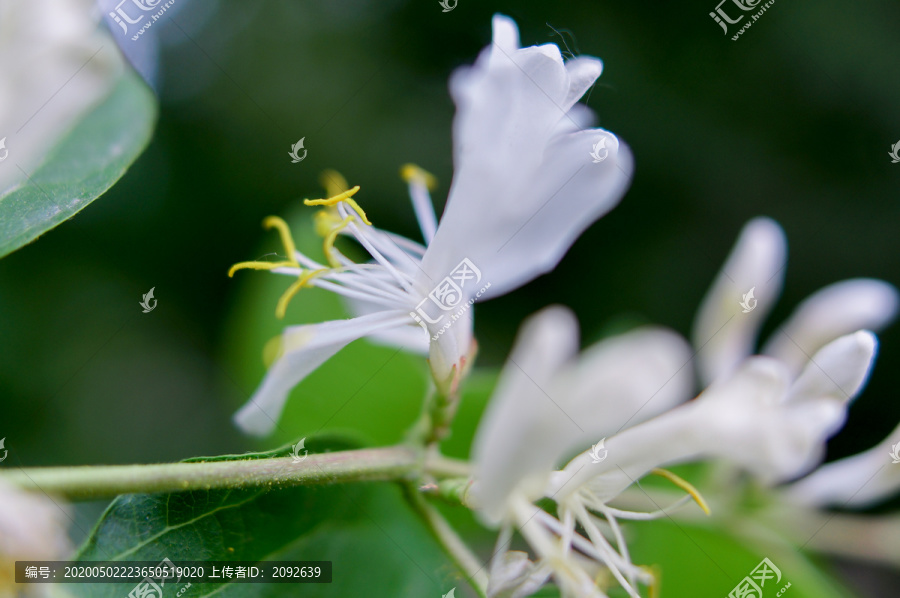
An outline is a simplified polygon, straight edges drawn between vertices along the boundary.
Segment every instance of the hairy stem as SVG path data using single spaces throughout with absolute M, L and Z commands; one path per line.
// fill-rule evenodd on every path
M 291 457 L 239 460 L 133 465 L 21 468 L 0 473 L 0 479 L 26 489 L 58 495 L 71 500 L 88 500 L 112 497 L 121 494 L 260 487 L 278 487 L 377 480 L 401 480 L 426 474 L 436 477 L 455 477 L 467 469 L 466 463 L 435 455 L 428 456 L 423 464 L 420 453 L 406 445 L 309 455 L 296 463 Z

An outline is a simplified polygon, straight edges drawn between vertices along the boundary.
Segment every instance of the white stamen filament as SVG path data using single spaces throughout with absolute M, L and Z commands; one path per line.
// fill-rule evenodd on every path
M 615 516 L 621 519 L 640 521 L 644 521 L 653 520 L 669 516 L 670 512 L 692 502 L 693 498 L 688 495 L 681 498 L 667 508 L 645 513 L 620 510 L 606 505 L 605 509 Z
M 394 267 L 374 246 L 356 223 L 355 221 L 350 221 L 348 227 L 353 233 L 358 242 L 368 251 L 371 256 L 389 272 L 401 286 L 408 290 L 412 288 L 411 282 Z M 338 204 L 338 209 L 343 219 L 349 215 L 346 208 L 342 204 Z
M 612 530 L 616 540 L 616 544 L 622 557 L 630 566 L 626 573 L 629 581 L 632 586 L 636 585 L 632 569 L 633 565 L 621 528 L 617 521 L 610 511 L 605 506 L 601 511 L 604 515 Z
M 607 541 L 589 514 L 581 504 L 575 506 L 579 522 L 583 525 L 595 547 L 604 553 L 603 561 L 606 563 L 613 575 L 626 592 L 633 598 L 641 598 L 640 595 L 625 578 L 622 574 L 620 567 L 630 571 L 635 568 L 628 562 L 623 560 L 621 556 L 613 548 Z
M 576 533 L 573 539 L 573 546 L 587 556 L 593 558 L 597 561 L 602 563 L 607 564 L 607 560 L 604 556 L 591 541 Z M 548 528 L 557 533 L 561 533 L 562 525 L 551 515 L 545 512 L 541 512 L 537 516 Z M 649 584 L 653 582 L 652 577 L 642 570 L 636 568 L 634 572 L 643 584 Z
M 397 301 L 409 301 L 408 295 L 400 291 L 394 286 L 374 286 L 366 283 L 382 283 L 377 278 L 363 275 L 355 275 L 351 272 L 341 272 L 331 271 L 316 278 L 312 278 L 308 281 L 309 286 L 316 286 L 345 296 L 373 302 L 390 307 L 396 307 Z M 273 268 L 272 272 L 298 277 L 304 273 L 303 269 L 290 267 Z
M 409 194 L 412 200 L 413 205 L 426 245 L 430 244 L 436 232 L 437 226 L 437 221 L 432 201 L 426 183 L 419 177 L 412 177 L 409 182 Z

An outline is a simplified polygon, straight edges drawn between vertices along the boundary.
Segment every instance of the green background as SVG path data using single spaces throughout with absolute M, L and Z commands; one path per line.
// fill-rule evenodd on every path
M 602 57 L 606 69 L 587 99 L 603 126 L 628 141 L 637 159 L 634 184 L 619 207 L 583 234 L 557 270 L 502 298 L 477 306 L 479 365 L 502 364 L 520 320 L 551 302 L 576 310 L 586 344 L 625 322 L 651 321 L 689 333 L 694 312 L 744 223 L 755 215 L 770 215 L 785 227 L 791 248 L 784 293 L 766 326 L 772 331 L 808 293 L 840 279 L 870 275 L 900 285 L 899 164 L 891 164 L 887 151 L 900 137 L 900 4 L 886 0 L 857 4 L 827 0 L 815 3 L 777 2 L 735 42 L 707 16 L 716 3 L 494 2 L 463 0 L 448 14 L 435 1 L 205 2 L 178 0 L 186 5 L 164 28 L 158 87 L 161 109 L 157 132 L 147 151 L 112 190 L 72 220 L 0 262 L 0 434 L 17 465 L 151 462 L 274 446 L 275 440 L 256 444 L 236 433 L 228 419 L 260 380 L 262 343 L 282 326 L 274 317 L 274 300 L 289 281 L 257 272 L 226 277 L 230 264 L 281 249 L 259 223 L 271 213 L 297 220 L 298 243 L 316 243 L 297 204 L 304 197 L 321 197 L 318 174 L 334 167 L 357 185 L 369 217 L 379 226 L 418 239 L 418 231 L 397 169 L 410 160 L 435 173 L 441 184 L 434 197 L 440 211 L 451 175 L 451 103 L 445 87 L 452 69 L 471 62 L 490 38 L 490 16 L 499 11 L 518 20 L 524 45 L 561 41 L 559 29 L 573 52 Z M 407 394 L 413 397 L 425 374 L 416 360 L 358 344 L 309 382 L 312 421 L 294 400 L 279 442 L 324 428 L 357 429 L 382 444 L 416 412 L 391 383 L 411 370 Z M 829 447 L 829 459 L 864 449 L 881 440 L 900 421 L 900 327 L 883 332 L 880 355 L 868 388 L 851 410 L 849 424 Z M 295 298 L 286 321 L 300 322 L 340 308 L 313 290 Z M 286 152 L 302 136 L 309 154 L 302 163 L 292 164 Z M 453 450 L 461 453 L 478 411 L 461 424 Z M 159 304 L 145 315 L 137 303 L 152 286 Z M 78 511 L 85 531 L 99 512 L 99 505 Z M 347 403 L 346 411 L 329 423 L 329 408 Z

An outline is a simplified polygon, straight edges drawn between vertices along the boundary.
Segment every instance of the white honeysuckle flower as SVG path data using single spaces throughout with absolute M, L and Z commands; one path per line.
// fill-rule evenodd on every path
M 18 596 L 23 585 L 15 583 L 15 562 L 25 560 L 63 560 L 71 554 L 72 548 L 66 530 L 69 522 L 68 507 L 59 500 L 53 500 L 43 495 L 23 490 L 0 479 L 0 596 Z M 22 595 L 45 595 L 42 591 L 50 587 L 43 584 L 34 584 L 28 587 L 32 593 Z
M 808 476 L 792 484 L 785 489 L 785 497 L 789 502 L 816 507 L 865 508 L 873 505 L 900 492 L 900 425 L 891 434 L 875 447 L 858 454 L 831 462 L 822 466 Z
M 297 278 L 279 302 L 277 313 L 282 316 L 288 300 L 303 286 L 321 287 L 357 301 L 363 316 L 346 321 L 287 328 L 283 338 L 280 356 L 251 400 L 235 416 L 237 424 L 247 432 L 264 435 L 273 429 L 292 387 L 347 343 L 366 336 L 408 347 L 420 347 L 427 342 L 434 381 L 445 395 L 454 391 L 474 349 L 471 305 L 478 300 L 502 295 L 552 269 L 583 230 L 618 203 L 630 182 L 632 167 L 631 151 L 613 133 L 600 129 L 578 130 L 590 120 L 590 109 L 575 105 L 601 73 L 602 62 L 588 56 L 565 61 L 554 44 L 519 48 L 517 27 L 511 19 L 498 15 L 493 18 L 493 43 L 482 52 L 473 66 L 456 70 L 449 86 L 458 111 L 453 124 L 454 174 L 444 212 L 438 224 L 429 193 L 433 177 L 414 165 L 403 169 L 426 245 L 374 228 L 353 198 L 359 189 L 333 178 L 327 199 L 307 203 L 325 207 L 319 218 L 328 264 L 321 264 L 297 251 L 284 221 L 270 217 L 265 224 L 280 231 L 287 255 L 285 262 L 242 262 L 233 268 L 265 269 Z M 372 263 L 354 263 L 333 246 L 338 235 L 350 235 L 371 255 Z M 602 139 L 609 155 L 595 165 L 589 150 Z M 424 342 L 407 333 L 399 337 L 393 332 L 410 327 Z
M 499 577 L 491 582 L 497 596 L 524 596 L 552 575 L 565 596 L 606 596 L 595 584 L 596 575 L 590 568 L 607 568 L 624 587 L 633 587 L 635 579 L 651 584 L 654 578 L 607 545 L 577 535 L 569 520 L 561 523 L 531 503 L 545 493 L 558 463 L 580 447 L 594 443 L 628 425 L 635 425 L 690 398 L 693 385 L 688 344 L 678 335 L 662 328 L 643 328 L 599 342 L 578 356 L 578 327 L 573 315 L 566 308 L 550 307 L 532 317 L 523 325 L 488 408 L 478 427 L 473 447 L 475 482 L 468 495 L 485 524 L 502 527 L 492 568 Z M 538 555 L 535 564 L 504 552 L 515 526 Z
M 686 342 L 675 333 L 661 328 L 643 328 L 599 342 L 578 356 L 578 326 L 573 314 L 562 306 L 543 309 L 524 323 L 486 411 L 479 425 L 473 445 L 473 457 L 478 488 L 473 490 L 483 518 L 496 525 L 504 517 L 504 505 L 511 493 L 516 492 L 534 499 L 540 497 L 556 464 L 573 451 L 615 433 L 624 426 L 640 423 L 690 398 L 693 384 L 689 363 L 690 350 Z
M 502 528 L 494 565 L 501 576 L 495 584 L 499 596 L 519 589 L 551 576 L 566 596 L 605 596 L 582 559 L 603 567 L 630 596 L 638 598 L 637 584 L 654 584 L 654 576 L 631 562 L 619 520 L 644 520 L 667 516 L 668 510 L 649 513 L 621 510 L 609 504 L 648 473 L 664 476 L 689 494 L 674 507 L 693 497 L 704 510 L 708 509 L 694 487 L 660 467 L 700 460 L 724 460 L 738 465 L 768 484 L 782 483 L 806 472 L 823 458 L 825 441 L 844 424 L 848 403 L 859 393 L 871 370 L 877 342 L 873 334 L 863 330 L 834 340 L 817 352 L 798 377 L 775 358 L 762 356 L 747 358 L 732 375 L 717 381 L 695 400 L 683 403 L 691 390 L 688 346 L 675 334 L 661 330 L 639 330 L 603 341 L 577 358 L 577 325 L 569 311 L 557 307 L 545 309 L 525 323 L 476 434 L 473 451 L 475 481 L 467 497 L 485 523 Z M 503 555 L 513 529 L 517 529 L 537 555 L 534 563 Z M 598 461 L 588 450 L 574 458 L 559 472 L 554 466 L 575 447 L 590 445 L 606 434 L 604 458 Z M 544 496 L 557 502 L 558 519 L 532 504 Z
M 784 482 L 809 471 L 823 457 L 825 442 L 844 424 L 848 405 L 861 391 L 874 363 L 877 341 L 872 332 L 860 331 L 831 342 L 815 354 L 799 377 L 794 379 L 784 364 L 772 358 L 760 356 L 747 359 L 732 375 L 714 383 L 697 398 L 655 418 L 607 439 L 606 446 L 610 458 L 594 466 L 587 451 L 574 459 L 563 470 L 568 475 L 556 475 L 548 494 L 558 487 L 557 498 L 564 499 L 586 484 L 595 498 L 604 503 L 618 495 L 633 482 L 658 467 L 703 459 L 723 459 L 739 465 L 767 484 Z
M 745 226 L 719 276 L 706 296 L 696 317 L 693 333 L 693 341 L 698 353 L 698 368 L 702 382 L 707 384 L 728 375 L 755 351 L 759 329 L 780 294 L 786 265 L 786 238 L 780 226 L 769 218 L 756 218 Z M 764 347 L 762 354 L 778 358 L 794 376 L 805 367 L 811 355 L 836 338 L 863 329 L 879 332 L 896 317 L 899 302 L 897 290 L 888 283 L 873 279 L 854 279 L 836 283 L 822 289 L 800 304 L 792 316 L 773 334 Z M 744 313 L 740 301 L 753 288 L 757 304 L 750 312 Z
M 713 384 L 695 400 L 680 405 L 652 419 L 629 428 L 607 439 L 608 457 L 598 463 L 587 450 L 551 476 L 544 495 L 556 501 L 559 519 L 525 507 L 526 496 L 512 494 L 508 508 L 518 515 L 515 524 L 523 526 L 525 514 L 543 528 L 543 535 L 558 539 L 558 543 L 601 561 L 631 597 L 639 598 L 635 582 L 652 583 L 652 577 L 632 564 L 618 520 L 646 520 L 668 515 L 669 508 L 651 514 L 618 509 L 609 504 L 638 480 L 651 473 L 666 477 L 688 492 L 707 513 L 708 507 L 694 488 L 661 466 L 719 458 L 736 463 L 770 484 L 781 482 L 805 472 L 822 458 L 826 440 L 844 423 L 848 403 L 860 391 L 870 371 L 876 348 L 875 335 L 862 331 L 837 339 L 819 351 L 796 381 L 784 365 L 769 357 L 748 358 L 732 375 Z M 616 548 L 603 532 L 608 524 Z M 548 539 L 532 532 L 538 543 L 549 543 Z M 588 538 L 581 537 L 576 530 L 584 529 Z M 532 542 L 524 526 L 522 534 Z
M 46 154 L 73 126 L 78 118 L 108 95 L 124 66 L 113 41 L 99 26 L 100 16 L 92 0 L 4 0 L 0 5 L 0 128 L 0 158 L 10 158 L 0 163 L 0 193 L 25 179 L 18 166 L 30 174 L 40 163 Z

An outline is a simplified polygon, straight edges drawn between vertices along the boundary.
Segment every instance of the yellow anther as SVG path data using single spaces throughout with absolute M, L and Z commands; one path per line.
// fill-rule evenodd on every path
M 706 515 L 710 515 L 710 510 L 705 500 L 696 488 L 687 481 L 670 471 L 659 468 L 655 468 L 650 473 L 667 479 L 686 492 L 690 495 L 705 513 Z
M 356 219 L 353 215 L 349 215 L 337 224 L 333 226 L 324 239 L 323 246 L 323 251 L 330 265 L 334 268 L 339 268 L 343 266 L 334 254 L 334 244 L 339 233 Z
M 328 270 L 309 270 L 300 275 L 296 281 L 283 293 L 278 302 L 276 308 L 276 316 L 279 320 L 284 318 L 288 304 L 300 289 L 307 285 L 310 280 Z
M 316 232 L 320 237 L 325 237 L 332 231 L 333 227 L 339 225 L 342 221 L 337 211 L 331 207 L 325 207 L 314 214 L 314 224 Z
M 352 197 L 359 191 L 360 187 L 358 185 L 348 190 L 331 197 L 324 199 L 305 199 L 304 203 L 309 206 L 334 206 L 341 202 L 347 203 L 360 217 L 364 223 L 371 226 L 372 224 L 368 219 L 365 213 L 362 209 Z
M 345 178 L 338 172 L 332 169 L 325 169 L 320 175 L 319 182 L 326 190 L 326 192 L 329 197 L 341 194 L 347 190 L 349 186 Z
M 296 260 L 296 248 L 288 225 L 282 218 L 275 216 L 269 216 L 263 220 L 263 225 L 266 229 L 277 228 L 283 245 L 287 255 L 287 258 L 293 265 L 300 266 Z
M 437 178 L 429 172 L 416 165 L 411 163 L 407 163 L 401 167 L 400 172 L 401 177 L 408 183 L 418 180 L 425 184 L 428 189 L 432 191 L 437 187 Z
M 276 262 L 250 261 L 240 262 L 234 265 L 229 269 L 228 276 L 233 277 L 234 272 L 241 269 L 270 270 L 282 267 L 300 267 L 296 259 L 296 251 L 294 242 L 289 228 L 286 222 L 281 218 L 274 216 L 270 216 L 263 220 L 263 225 L 266 229 L 275 228 L 278 230 L 281 240 L 287 255 L 287 260 Z
M 228 276 L 233 277 L 234 272 L 241 269 L 270 270 L 281 267 L 297 267 L 297 262 L 288 261 L 274 262 L 252 261 L 246 261 L 235 264 L 229 269 Z

